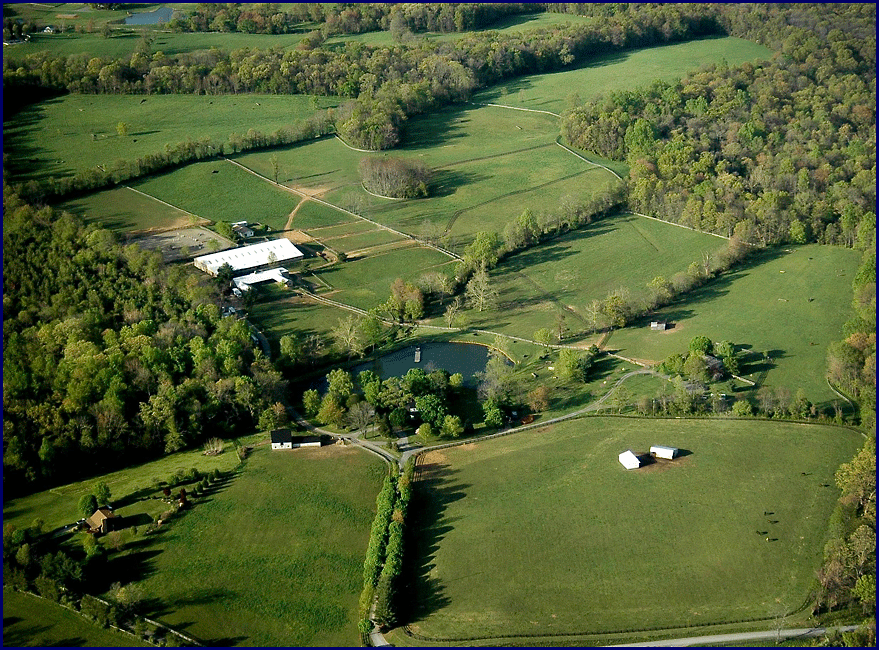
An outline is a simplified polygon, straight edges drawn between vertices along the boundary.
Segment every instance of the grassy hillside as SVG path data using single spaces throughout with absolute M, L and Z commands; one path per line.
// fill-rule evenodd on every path
M 274 646 L 333 646 L 357 644 L 357 603 L 362 584 L 362 564 L 374 511 L 374 504 L 385 470 L 385 463 L 359 449 L 332 446 L 316 449 L 273 451 L 267 447 L 258 447 L 226 488 L 173 522 L 164 534 L 152 537 L 148 546 L 137 548 L 112 562 L 117 568 L 141 567 L 142 584 L 148 595 L 162 603 L 153 614 L 163 621 L 213 645 Z
M 490 102 L 531 109 L 561 113 L 568 105 L 568 98 L 575 93 L 584 101 L 600 95 L 647 85 L 657 79 L 668 81 L 676 80 L 702 66 L 726 61 L 730 66 L 771 57 L 772 51 L 761 45 L 736 37 L 718 37 L 602 55 L 586 61 L 573 69 L 545 74 L 521 77 L 474 94 L 473 102 Z
M 473 445 L 433 452 L 423 457 L 421 492 L 417 591 L 404 597 L 417 604 L 412 630 L 433 639 L 619 631 L 771 618 L 780 608 L 792 613 L 803 603 L 821 559 L 827 519 L 838 495 L 832 479 L 835 469 L 858 449 L 863 439 L 851 431 L 826 427 L 745 421 L 660 420 L 587 418 Z M 626 472 L 616 457 L 623 451 L 647 452 L 652 444 L 672 445 L 686 451 L 679 459 Z
M 110 629 L 104 629 L 79 615 L 47 600 L 7 589 L 3 590 L 3 645 L 13 647 L 152 647 L 138 638 Z
M 15 180 L 43 179 L 49 176 L 62 177 L 100 165 L 112 167 L 117 160 L 132 160 L 147 154 L 161 152 L 165 146 L 206 137 L 224 143 L 232 133 L 245 134 L 250 127 L 268 134 L 308 117 L 316 110 L 338 105 L 338 99 L 331 97 L 260 95 L 87 95 L 71 94 L 34 104 L 4 120 L 4 144 L 11 157 L 9 165 Z M 128 135 L 122 136 L 116 131 L 120 121 L 128 125 Z M 196 39 L 200 35 L 180 35 Z
M 825 380 L 827 346 L 840 337 L 843 325 L 851 314 L 851 283 L 858 266 L 859 254 L 851 250 L 830 246 L 808 245 L 770 251 L 750 264 L 726 274 L 677 303 L 663 309 L 650 318 L 668 319 L 675 327 L 665 332 L 651 332 L 647 321 L 616 331 L 607 342 L 607 346 L 626 356 L 659 361 L 672 354 L 685 352 L 693 336 L 704 335 L 716 341 L 726 339 L 746 347 L 745 352 L 760 353 L 770 351 L 771 365 L 764 377 L 756 373 L 749 377 L 773 387 L 785 386 L 794 394 L 801 386 L 811 401 L 826 404 L 837 398 Z

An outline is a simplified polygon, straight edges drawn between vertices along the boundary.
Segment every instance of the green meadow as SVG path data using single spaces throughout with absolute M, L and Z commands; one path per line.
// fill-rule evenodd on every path
M 448 256 L 433 249 L 417 246 L 409 246 L 350 260 L 342 264 L 314 270 L 313 274 L 336 291 L 326 294 L 328 298 L 367 310 L 377 306 L 389 297 L 391 284 L 398 278 L 408 281 L 413 281 L 427 271 L 437 271 L 450 274 L 454 271 L 454 260 Z
M 434 641 L 491 644 L 515 634 L 520 645 L 543 635 L 570 635 L 723 623 L 749 619 L 772 619 L 779 607 L 793 614 L 807 597 L 821 559 L 828 518 L 838 496 L 832 477 L 839 464 L 852 458 L 863 438 L 850 430 L 822 426 L 731 420 L 663 420 L 596 417 L 575 420 L 481 443 L 432 452 L 422 458 L 419 470 L 416 589 L 405 598 L 415 605 L 410 617 L 412 631 Z M 618 454 L 628 449 L 645 454 L 654 443 L 681 448 L 682 456 L 627 472 L 618 461 Z
M 110 629 L 105 629 L 87 620 L 78 614 L 50 601 L 27 594 L 4 589 L 3 594 L 3 646 L 15 647 L 152 647 L 147 643 L 142 641 L 136 637 Z
M 127 233 L 159 228 L 169 228 L 206 223 L 197 217 L 186 212 L 134 191 L 127 187 L 119 187 L 73 199 L 58 205 L 58 208 L 80 216 L 89 222 L 99 223 L 118 233 Z
M 572 69 L 558 72 L 520 77 L 476 93 L 471 100 L 475 102 L 496 103 L 535 110 L 542 110 L 560 114 L 569 106 L 568 98 L 575 94 L 585 101 L 595 97 L 647 85 L 655 80 L 674 81 L 703 66 L 725 62 L 731 66 L 745 62 L 769 59 L 773 52 L 765 47 L 744 39 L 733 37 L 712 38 L 601 55 L 585 61 Z
M 275 230 L 283 230 L 289 216 L 301 200 L 299 196 L 279 188 L 235 165 L 223 160 L 216 160 L 191 164 L 167 174 L 145 178 L 131 183 L 131 187 L 209 220 L 234 222 L 242 220 L 265 224 Z
M 851 250 L 823 245 L 808 245 L 778 249 L 761 254 L 753 261 L 722 275 L 711 283 L 652 315 L 649 319 L 613 333 L 605 346 L 629 357 L 659 361 L 672 354 L 685 352 L 691 339 L 700 334 L 717 341 L 727 339 L 742 347 L 746 356 L 743 371 L 748 373 L 747 362 L 752 353 L 770 352 L 770 365 L 766 373 L 746 374 L 747 378 L 774 387 L 787 387 L 793 394 L 801 387 L 809 400 L 825 405 L 838 398 L 826 382 L 826 356 L 828 343 L 841 337 L 843 324 L 851 317 L 851 284 L 859 264 L 859 254 Z M 664 332 L 650 332 L 649 320 L 663 319 L 673 323 L 674 327 Z
M 316 110 L 338 105 L 338 98 L 301 95 L 91 95 L 69 94 L 28 106 L 4 121 L 4 142 L 11 156 L 9 166 L 16 180 L 44 179 L 51 176 L 64 177 L 101 165 L 110 168 L 119 160 L 133 160 L 148 154 L 163 152 L 165 146 L 207 137 L 218 143 L 226 142 L 232 133 L 243 135 L 251 128 L 268 134 L 307 118 Z M 127 136 L 118 135 L 117 126 L 122 121 L 128 126 Z
M 131 544 L 109 566 L 139 581 L 148 596 L 158 603 L 152 616 L 211 645 L 295 647 L 308 646 L 348 646 L 357 644 L 358 597 L 362 587 L 362 566 L 378 492 L 386 469 L 385 463 L 360 449 L 331 446 L 275 452 L 266 446 L 257 447 L 227 484 L 203 498 L 196 498 L 192 510 L 172 520 L 166 531 Z
M 564 313 L 568 327 L 573 335 L 591 328 L 587 307 L 593 300 L 602 300 L 612 291 L 626 287 L 634 293 L 641 290 L 659 274 L 669 279 L 676 273 L 684 271 L 690 263 L 699 259 L 703 251 L 714 251 L 725 246 L 723 239 L 630 214 L 622 214 L 597 221 L 579 230 L 530 248 L 505 259 L 491 274 L 498 296 L 497 308 L 481 312 L 469 309 L 466 314 L 468 325 L 529 338 L 540 328 L 554 329 L 556 316 Z M 597 341 L 598 336 L 592 336 L 589 341 Z

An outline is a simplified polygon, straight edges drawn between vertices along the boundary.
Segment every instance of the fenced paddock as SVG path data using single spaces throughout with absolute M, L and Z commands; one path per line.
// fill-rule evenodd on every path
M 827 520 L 839 494 L 833 486 L 834 471 L 860 448 L 863 438 L 853 431 L 822 426 L 772 422 L 589 417 L 479 443 L 427 453 L 423 458 L 427 479 L 416 484 L 418 545 L 416 589 L 402 598 L 417 604 L 411 629 L 431 641 L 448 642 L 470 638 L 491 646 L 491 637 L 595 633 L 730 622 L 773 617 L 780 601 L 793 613 L 805 602 L 821 556 Z M 623 449 L 645 450 L 658 439 L 674 440 L 682 457 L 647 471 L 622 471 L 616 455 Z

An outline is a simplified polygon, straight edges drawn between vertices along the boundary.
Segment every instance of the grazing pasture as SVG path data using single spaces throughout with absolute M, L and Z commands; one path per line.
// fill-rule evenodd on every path
M 389 297 L 391 285 L 397 277 L 411 282 L 429 270 L 451 274 L 454 269 L 454 260 L 448 256 L 433 249 L 411 245 L 355 259 L 323 269 L 315 269 L 313 273 L 321 281 L 331 286 L 336 291 L 326 295 L 334 300 L 367 310 L 377 306 Z
M 47 600 L 8 589 L 3 590 L 3 636 L 4 646 L 19 647 L 151 647 L 151 645 L 133 636 L 110 629 L 105 629 L 87 620 L 78 614 Z
M 603 300 L 609 292 L 625 287 L 635 292 L 641 290 L 659 274 L 669 279 L 677 272 L 685 271 L 690 263 L 699 259 L 703 251 L 714 251 L 726 245 L 723 239 L 630 214 L 622 214 L 597 221 L 581 229 L 511 256 L 490 273 L 499 295 L 496 309 L 480 312 L 469 309 L 467 316 L 470 325 L 530 338 L 537 329 L 546 328 L 553 330 L 557 314 L 563 314 L 572 333 L 592 328 L 587 307 L 593 300 Z
M 490 441 L 428 453 L 421 459 L 417 487 L 417 587 L 403 599 L 413 603 L 412 631 L 434 640 L 479 639 L 473 643 L 492 644 L 492 637 L 540 635 L 582 634 L 720 623 L 762 618 L 771 620 L 780 607 L 792 613 L 805 601 L 821 559 L 827 519 L 838 497 L 832 475 L 862 444 L 862 436 L 846 429 L 788 423 L 722 420 L 663 420 L 596 417 L 570 421 Z M 621 451 L 647 452 L 653 444 L 672 445 L 684 451 L 681 457 L 628 471 L 617 461 Z
M 295 647 L 357 645 L 358 596 L 362 588 L 362 567 L 377 495 L 386 471 L 385 463 L 360 449 L 331 446 L 275 452 L 267 446 L 257 447 L 229 483 L 196 502 L 191 511 L 173 520 L 165 532 L 148 538 L 145 546 L 132 548 L 109 563 L 113 570 L 124 573 L 140 566 L 137 576 L 148 596 L 159 603 L 151 615 L 212 645 Z
M 338 105 L 338 98 L 301 95 L 93 95 L 69 94 L 28 106 L 13 116 L 4 118 L 4 144 L 10 155 L 9 167 L 15 180 L 45 179 L 50 176 L 63 177 L 100 165 L 110 168 L 119 160 L 133 160 L 142 156 L 163 151 L 165 146 L 207 137 L 218 143 L 225 143 L 233 132 L 243 136 L 251 128 L 268 134 L 307 118 L 316 110 Z M 121 121 L 127 125 L 127 135 L 120 135 L 116 127 Z M 198 34 L 184 35 L 198 38 Z
M 816 403 L 827 404 L 838 398 L 826 382 L 826 358 L 828 342 L 841 338 L 843 324 L 851 317 L 851 283 L 858 269 L 859 253 L 843 248 L 818 245 L 805 245 L 773 250 L 757 256 L 754 260 L 725 274 L 674 304 L 659 311 L 649 319 L 613 333 L 606 345 L 626 356 L 659 361 L 672 354 L 685 352 L 693 336 L 704 335 L 715 341 L 727 339 L 744 347 L 743 371 L 749 379 L 774 387 L 786 387 L 793 393 L 802 387 L 807 398 Z M 664 332 L 650 332 L 648 320 L 663 319 L 673 323 L 675 327 Z M 762 352 L 770 352 L 770 363 L 762 363 Z
M 221 159 L 191 164 L 169 173 L 132 182 L 131 187 L 212 221 L 226 221 L 233 222 L 243 220 L 265 224 L 275 230 L 283 230 L 290 214 L 302 199 L 295 194 L 276 187 L 241 168 Z
M 80 216 L 87 221 L 102 224 L 107 228 L 118 233 L 128 233 L 151 230 L 177 228 L 199 224 L 206 224 L 210 222 L 198 216 L 167 204 L 148 195 L 133 190 L 129 187 L 119 187 L 112 189 L 81 196 L 60 204 L 58 208 Z
M 715 37 L 636 50 L 604 54 L 586 60 L 569 70 L 521 77 L 497 85 L 474 94 L 472 102 L 496 103 L 535 110 L 544 110 L 560 114 L 571 105 L 568 98 L 575 94 L 584 101 L 613 92 L 630 90 L 636 87 L 650 85 L 654 80 L 675 81 L 703 66 L 726 62 L 731 66 L 750 61 L 769 59 L 773 52 L 765 47 L 744 39 L 733 37 Z

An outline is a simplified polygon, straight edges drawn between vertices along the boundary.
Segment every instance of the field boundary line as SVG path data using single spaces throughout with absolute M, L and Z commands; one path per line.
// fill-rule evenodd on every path
M 167 206 L 182 212 L 190 216 L 206 221 L 210 221 L 201 216 L 188 211 L 158 198 L 136 189 L 127 185 L 123 185 L 121 186 L 141 195 L 163 204 Z
M 485 106 L 498 107 L 527 112 L 547 114 L 561 119 L 561 115 L 554 113 L 550 111 L 517 107 L 495 103 L 476 102 L 470 101 L 470 104 Z
M 363 182 L 361 182 L 361 188 L 368 194 L 377 198 L 398 201 L 402 201 L 407 200 L 406 197 L 394 197 L 386 196 L 378 194 L 372 192 L 366 188 Z
M 556 144 L 573 155 L 588 163 L 606 170 L 622 182 L 624 180 L 616 172 L 609 168 L 593 161 L 589 160 L 583 156 L 560 142 L 558 138 L 556 140 Z
M 336 133 L 334 135 L 336 139 L 340 141 L 344 146 L 351 150 L 359 152 L 370 153 L 380 153 L 382 150 L 374 150 L 362 149 L 354 147 L 346 142 Z
M 223 159 L 268 182 L 282 189 L 300 196 L 306 197 L 315 202 L 340 211 L 350 215 L 356 218 L 370 223 L 382 229 L 390 231 L 403 237 L 420 243 L 425 246 L 432 248 L 457 260 L 461 260 L 461 257 L 447 250 L 426 242 L 413 236 L 413 235 L 399 231 L 373 220 L 336 205 L 330 203 L 322 199 L 315 196 L 311 196 L 278 183 L 267 177 L 253 170 L 234 160 L 224 157 Z
M 716 237 L 729 241 L 731 238 L 719 234 L 701 230 L 681 224 L 676 223 L 655 217 L 636 212 L 632 210 L 628 210 L 626 211 L 632 214 L 641 217 L 654 220 L 663 223 L 679 227 L 703 234 L 707 234 Z

